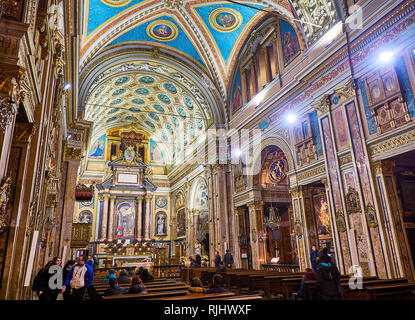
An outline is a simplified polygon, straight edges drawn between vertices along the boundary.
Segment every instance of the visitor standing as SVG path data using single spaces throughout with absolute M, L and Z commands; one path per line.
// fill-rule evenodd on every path
M 328 254 L 326 248 L 323 248 L 318 254 L 317 276 L 316 289 L 317 297 L 322 300 L 339 300 L 343 295 L 343 289 L 340 282 L 340 273 L 336 265 L 332 263 L 331 258 Z
M 224 256 L 224 263 L 227 268 L 232 268 L 232 266 L 234 262 L 234 260 L 232 254 L 231 255 L 229 248 L 228 250 L 227 248 L 226 253 Z
M 85 256 L 80 256 L 77 261 L 77 264 L 69 271 L 65 280 L 64 285 L 62 288 L 63 295 L 68 287 L 69 287 L 71 291 L 70 300 L 83 300 L 85 294 L 87 289 L 89 288 L 92 283 L 94 279 L 94 275 L 93 270 L 85 261 Z

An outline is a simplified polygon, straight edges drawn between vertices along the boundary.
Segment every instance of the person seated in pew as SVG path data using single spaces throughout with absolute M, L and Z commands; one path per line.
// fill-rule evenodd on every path
M 127 284 L 131 283 L 131 279 L 130 279 L 126 270 L 122 270 L 121 269 L 120 274 L 118 278 L 118 283 L 121 284 Z
M 341 277 L 340 273 L 338 269 L 334 263 L 332 263 L 331 258 L 328 254 L 327 248 L 323 248 L 318 254 L 317 276 L 316 289 L 316 295 L 318 299 L 325 300 L 338 300 L 342 297 L 343 293 L 343 288 L 340 282 Z
M 108 272 L 108 276 L 107 274 L 102 280 L 103 283 L 109 283 L 110 279 L 115 279 L 117 278 L 115 274 L 115 270 L 114 269 L 110 269 Z
M 141 276 L 143 273 L 144 268 L 142 266 L 140 267 L 139 268 L 136 272 L 135 274 L 141 277 Z
M 198 267 L 196 261 L 191 257 L 188 258 L 188 259 L 190 263 L 190 268 L 193 268 Z
M 149 272 L 147 269 L 143 269 L 143 271 L 140 277 L 142 281 L 142 282 L 146 283 L 144 282 L 151 282 L 155 279 L 154 278 Z
M 142 280 L 138 276 L 133 278 L 131 287 L 129 289 L 128 293 L 147 293 L 146 287 L 142 284 Z
M 189 289 L 188 289 L 190 293 L 202 293 L 202 294 L 206 292 L 206 291 L 203 287 L 202 282 L 199 277 L 195 277 L 191 279 L 191 281 Z
M 104 296 L 107 296 L 124 294 L 126 293 L 126 289 L 124 288 L 119 286 L 118 283 L 117 279 L 110 279 L 109 282 L 110 287 L 105 291 Z
M 317 277 L 316 275 L 311 268 L 306 268 L 306 272 L 303 276 L 303 279 L 301 280 L 300 289 L 297 291 L 298 292 L 293 294 L 294 299 L 297 300 L 297 298 L 305 299 L 304 298 L 304 287 L 306 282 L 312 281 L 317 279 Z
M 213 277 L 212 281 L 212 285 L 206 292 L 207 294 L 212 293 L 218 293 L 227 292 L 227 290 L 222 286 L 223 278 L 220 274 L 215 274 Z
M 128 268 L 127 271 L 129 276 L 133 276 L 134 274 L 134 269 L 132 268 Z
M 195 258 L 195 262 L 197 267 L 201 267 L 202 265 L 202 260 L 200 255 L 198 254 L 196 254 Z

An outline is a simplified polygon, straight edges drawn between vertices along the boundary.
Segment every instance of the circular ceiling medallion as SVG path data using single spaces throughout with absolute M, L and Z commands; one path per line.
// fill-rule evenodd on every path
M 221 7 L 223 8 L 218 8 L 212 11 L 209 17 L 209 21 L 212 27 L 216 30 L 222 32 L 231 32 L 235 30 L 241 26 L 243 20 L 241 14 L 235 10 L 230 8 L 225 8 Z
M 133 101 L 132 102 L 136 104 L 144 104 L 144 100 L 143 99 L 135 98 L 131 100 Z
M 177 26 L 173 23 L 169 21 L 165 20 L 157 20 L 149 24 L 146 31 L 148 36 L 156 40 L 161 41 L 171 41 L 175 39 L 178 35 L 178 31 Z
M 136 107 L 131 107 L 128 109 L 132 112 L 139 112 L 142 110 Z
M 117 85 L 118 85 L 126 83 L 129 79 L 127 76 L 124 76 L 119 78 L 115 81 L 116 86 Z
M 193 109 L 193 103 L 191 99 L 187 97 L 183 99 L 185 100 L 184 101 L 186 105 L 189 109 Z
M 130 3 L 133 0 L 101 0 L 104 4 L 113 7 L 121 7 L 126 5 Z
M 136 117 L 132 116 L 128 116 L 124 118 L 131 121 L 138 121 L 138 119 Z
M 172 136 L 174 133 L 173 129 L 172 128 L 168 123 L 166 126 L 166 128 L 169 132 Z
M 139 94 L 143 94 L 144 95 L 149 93 L 149 90 L 145 88 L 139 88 L 135 91 Z
M 114 105 L 121 103 L 122 101 L 122 99 L 118 99 L 114 100 L 109 104 Z
M 169 104 L 171 102 L 169 97 L 168 96 L 163 94 L 159 94 L 158 96 L 159 100 L 165 103 Z
M 279 182 L 285 178 L 286 164 L 284 160 L 276 160 L 276 161 L 272 163 L 269 169 L 269 173 L 271 180 L 276 181 L 274 182 Z
M 149 116 L 154 120 L 159 121 L 160 119 L 158 115 L 152 112 L 148 114 L 150 115 Z
M 165 83 L 164 85 L 165 89 L 172 93 L 175 93 L 173 94 L 177 93 L 177 89 L 176 88 L 173 84 L 169 83 Z
M 119 88 L 121 89 L 118 89 L 113 92 L 113 96 L 116 96 L 124 93 L 125 91 L 125 89 L 123 88 Z
M 182 118 L 186 118 L 186 113 L 183 108 L 179 107 L 177 109 L 178 113 Z
M 145 122 L 149 127 L 154 129 L 155 127 L 155 125 L 151 122 L 146 120 Z
M 164 112 L 165 111 L 163 107 L 160 105 L 154 105 L 154 107 L 157 111 L 162 112 Z
M 147 84 L 150 84 L 154 82 L 154 78 L 153 78 L 149 76 L 144 76 L 140 78 L 140 82 Z
M 118 108 L 113 108 L 113 109 L 107 112 L 107 114 L 110 114 L 118 112 L 120 109 Z
M 115 120 L 119 118 L 117 117 L 112 117 L 108 119 L 107 122 L 107 123 L 115 121 Z

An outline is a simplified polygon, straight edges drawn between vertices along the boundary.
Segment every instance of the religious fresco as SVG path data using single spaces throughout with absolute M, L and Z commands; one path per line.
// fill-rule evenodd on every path
M 332 232 L 331 225 L 329 208 L 328 203 L 326 199 L 325 190 L 319 192 L 313 196 L 314 211 L 317 223 L 317 233 L 319 239 L 325 239 L 332 238 Z
M 283 151 L 275 146 L 270 146 L 261 151 L 261 171 L 259 176 L 254 177 L 254 184 L 261 184 L 262 186 L 275 185 L 287 184 L 286 173 L 288 170 L 288 163 Z
M 207 208 L 208 204 L 208 191 L 206 183 L 202 180 L 200 180 L 196 186 L 194 192 L 195 193 L 193 207 L 196 208 Z
M 280 29 L 280 33 L 283 55 L 284 66 L 286 66 L 297 57 L 300 53 L 300 46 L 298 38 L 292 26 L 288 23 L 283 20 L 279 20 Z
M 114 228 L 113 232 L 115 238 L 129 238 L 134 237 L 135 220 L 136 210 L 136 200 L 131 200 L 117 199 L 115 205 Z
M 164 156 L 162 152 L 156 142 L 154 142 L 151 138 L 150 140 L 150 159 L 151 161 L 160 163 L 164 162 Z
M 183 208 L 177 211 L 176 224 L 176 236 L 179 237 L 184 237 L 186 234 L 186 224 L 185 209 Z
M 231 105 L 232 107 L 232 113 L 234 113 L 239 110 L 242 106 L 242 98 L 241 79 L 240 70 L 238 67 L 235 77 L 232 93 Z
M 185 54 L 196 61 L 204 67 L 204 63 L 198 51 L 188 36 L 178 24 L 174 18 L 169 16 L 161 16 L 160 18 L 144 23 L 124 33 L 122 33 L 107 46 L 109 46 L 129 42 L 156 42 L 172 48 L 182 52 L 183 48 L 186 48 Z
M 167 234 L 167 215 L 165 212 L 161 211 L 160 211 L 156 213 L 155 218 L 155 235 L 158 236 L 166 236 Z
M 221 55 L 224 63 L 227 65 L 239 41 L 238 41 L 248 24 L 255 18 L 261 14 L 258 10 L 230 3 L 221 3 L 210 5 L 202 4 L 192 7 L 197 17 L 202 21 L 205 26 L 206 30 L 210 33 L 209 36 L 215 43 L 218 51 Z M 261 9 L 265 8 L 265 6 L 257 4 L 250 4 L 250 6 Z
M 100 138 L 96 140 L 90 149 L 89 154 L 89 158 L 94 159 L 104 159 L 105 145 L 106 138 L 106 134 L 105 134 L 100 137 Z
M 83 210 L 85 211 L 81 211 L 78 216 L 78 223 L 81 223 L 92 224 L 92 216 L 93 216 L 92 212 L 88 210 Z
M 156 196 L 155 203 L 156 205 L 156 209 L 160 208 L 163 209 L 167 209 L 168 201 L 168 197 L 166 196 Z
M 175 39 L 178 35 L 178 31 L 177 26 L 170 21 L 166 20 L 156 20 L 158 21 L 154 21 L 148 25 L 147 30 L 147 35 L 156 40 L 163 41 L 171 41 Z
M 231 8 L 217 8 L 210 13 L 209 18 L 209 22 L 214 29 L 221 32 L 231 32 L 237 29 L 242 23 L 243 19 L 240 13 L 235 10 Z

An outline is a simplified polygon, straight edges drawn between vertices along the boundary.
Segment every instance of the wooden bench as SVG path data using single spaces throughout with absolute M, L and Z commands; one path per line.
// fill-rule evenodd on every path
M 375 280 L 370 278 L 363 278 L 362 284 L 363 288 L 361 289 L 351 289 L 349 286 L 349 279 L 342 279 L 341 284 L 344 290 L 344 294 L 341 300 L 367 300 L 372 299 L 367 289 L 370 287 L 374 288 L 383 287 L 381 286 L 390 287 L 394 287 L 407 284 L 407 279 L 402 278 L 396 279 L 377 279 Z M 306 300 L 313 300 L 315 291 L 316 281 L 310 281 L 305 284 L 304 289 L 304 295 Z
M 161 291 L 165 290 L 167 291 L 181 289 L 186 289 L 189 287 L 183 283 L 171 283 L 173 284 L 159 285 L 149 286 L 145 286 L 148 293 L 149 292 Z M 108 287 L 104 287 L 97 289 L 96 289 L 98 294 L 103 295 L 108 288 L 109 290 L 109 285 Z M 121 285 L 119 286 L 125 288 L 128 292 L 128 289 L 132 286 L 130 285 Z
M 117 295 L 109 296 L 105 296 L 104 295 L 103 300 L 120 300 L 124 299 L 127 300 L 146 299 L 150 299 L 161 300 L 161 298 L 168 297 L 168 296 L 173 297 L 185 296 L 188 292 L 188 290 L 177 290 L 175 291 L 164 291 L 148 293 L 130 294 Z
M 365 288 L 368 295 L 369 299 L 374 300 L 415 300 L 415 296 L 413 292 L 415 288 L 415 283 L 400 283 L 398 284 L 390 284 L 373 286 L 369 286 Z
M 201 300 L 213 298 L 223 298 L 228 297 L 235 296 L 235 293 L 231 292 L 225 292 L 223 293 L 203 294 L 187 294 L 186 296 L 182 296 L 170 297 L 162 298 L 159 300 Z
M 262 300 L 263 298 L 262 296 L 258 295 L 239 295 L 237 296 L 233 296 L 220 298 L 214 297 L 216 298 L 210 298 L 206 300 L 234 300 L 238 301 L 243 300 Z

